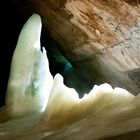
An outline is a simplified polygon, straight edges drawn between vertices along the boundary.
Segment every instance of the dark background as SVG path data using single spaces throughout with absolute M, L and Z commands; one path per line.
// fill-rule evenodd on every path
M 12 0 L 11 1 L 9 0 L 10 1 L 1 2 L 0 6 L 1 12 L 0 10 L 1 15 L 0 26 L 0 35 L 1 33 L 0 40 L 0 106 L 4 105 L 5 101 L 5 96 L 7 84 L 8 78 L 9 77 L 10 65 L 13 52 L 17 42 L 17 37 L 18 39 L 19 32 L 23 25 L 23 23 L 26 19 L 19 11 L 16 7 Z

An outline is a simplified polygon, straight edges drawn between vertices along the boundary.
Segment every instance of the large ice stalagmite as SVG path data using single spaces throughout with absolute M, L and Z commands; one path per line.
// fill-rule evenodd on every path
M 11 66 L 11 70 L 7 89 L 6 106 L 8 110 L 10 116 L 19 116 L 27 114 L 33 112 L 41 112 L 45 109 L 48 99 L 50 91 L 52 86 L 53 80 L 51 73 L 50 75 L 48 60 L 47 58 L 45 49 L 43 47 L 43 51 L 41 51 L 40 43 L 41 25 L 42 27 L 40 16 L 36 14 L 33 14 L 24 25 L 19 37 L 16 48 L 13 55 Z

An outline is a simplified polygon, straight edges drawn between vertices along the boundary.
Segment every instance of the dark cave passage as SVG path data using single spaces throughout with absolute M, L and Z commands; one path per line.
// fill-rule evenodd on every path
M 73 65 L 64 55 L 60 48 L 59 42 L 58 44 L 54 39 L 53 39 L 49 33 L 49 31 L 45 29 L 42 30 L 41 41 L 41 46 L 45 46 L 45 47 L 47 51 L 47 55 L 49 60 L 50 70 L 52 75 L 55 76 L 55 74 L 60 73 L 64 78 L 64 82 L 68 87 L 73 88 L 79 93 L 79 97 L 82 97 L 84 93 L 88 93 L 91 89 L 92 88 L 89 83 L 87 79 L 83 76 L 81 72 L 76 69 Z

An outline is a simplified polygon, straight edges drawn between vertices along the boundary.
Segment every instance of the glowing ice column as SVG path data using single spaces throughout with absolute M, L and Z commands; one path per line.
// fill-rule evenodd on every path
M 18 40 L 16 48 L 13 55 L 11 66 L 10 76 L 9 78 L 7 90 L 6 105 L 7 108 L 10 115 L 11 116 L 15 117 L 16 116 L 22 116 L 29 113 L 36 112 L 41 112 L 45 109 L 48 99 L 52 85 L 53 81 L 52 75 L 50 74 L 48 60 L 47 58 L 45 49 L 43 47 L 43 52 L 41 52 L 40 43 L 41 25 L 42 27 L 40 16 L 36 14 L 33 14 L 28 20 L 23 27 Z

